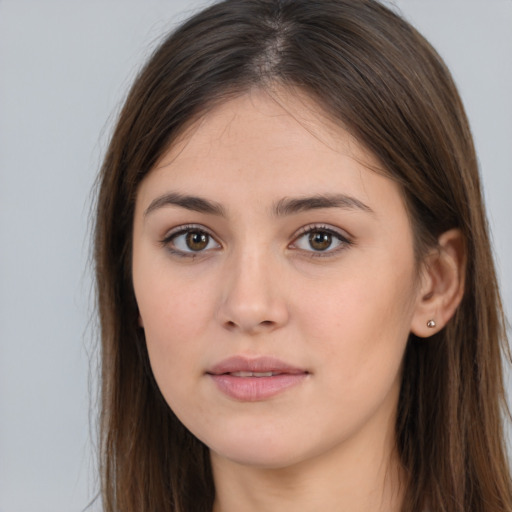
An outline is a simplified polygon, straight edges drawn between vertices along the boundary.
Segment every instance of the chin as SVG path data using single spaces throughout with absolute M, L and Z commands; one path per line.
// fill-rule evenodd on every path
M 304 450 L 299 451 L 298 449 L 301 445 L 304 449 L 303 442 L 294 442 L 292 436 L 287 436 L 283 435 L 277 436 L 265 435 L 261 431 L 252 436 L 245 432 L 240 432 L 240 435 L 231 436 L 227 435 L 217 442 L 206 443 L 210 448 L 212 454 L 212 458 L 218 458 L 227 460 L 245 466 L 263 469 L 282 469 L 298 463 L 308 457 Z
M 240 465 L 260 469 L 266 469 L 270 470 L 285 469 L 301 461 L 297 456 L 297 451 L 294 450 L 295 453 L 288 453 L 276 452 L 272 449 L 268 448 L 255 450 L 243 449 L 238 450 L 231 446 L 230 449 L 218 452 L 211 449 L 212 456 L 227 460 Z

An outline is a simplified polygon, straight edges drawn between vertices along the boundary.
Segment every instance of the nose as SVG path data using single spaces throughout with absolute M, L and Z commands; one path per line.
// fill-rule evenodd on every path
M 223 327 L 231 331 L 237 331 L 252 335 L 273 331 L 285 325 L 290 320 L 283 279 L 279 279 L 283 272 L 277 261 L 267 255 L 254 253 L 242 255 L 229 265 L 226 269 L 222 295 L 218 315 Z

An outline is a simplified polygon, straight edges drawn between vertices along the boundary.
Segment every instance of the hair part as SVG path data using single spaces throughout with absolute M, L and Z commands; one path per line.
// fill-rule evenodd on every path
M 171 510 L 175 512 L 211 511 L 214 494 L 208 451 L 177 419 L 161 395 L 152 374 L 131 280 L 131 250 L 134 207 L 138 186 L 184 129 L 218 103 L 257 87 L 269 90 L 276 85 L 302 90 L 376 157 L 391 178 L 399 183 L 412 222 L 418 259 L 436 244 L 439 235 L 451 228 L 460 228 L 465 240 L 468 262 L 465 279 L 465 296 L 449 325 L 425 342 L 411 335 L 404 358 L 403 375 L 396 426 L 397 449 L 408 479 L 402 511 L 434 510 L 438 512 L 504 512 L 512 509 L 511 481 L 504 446 L 502 413 L 505 408 L 501 355 L 508 345 L 482 198 L 475 151 L 466 115 L 452 78 L 438 54 L 418 32 L 396 14 L 374 0 L 224 0 L 197 14 L 162 42 L 138 76 L 122 110 L 101 170 L 95 233 L 95 257 L 102 344 L 101 460 L 102 490 L 105 512 Z

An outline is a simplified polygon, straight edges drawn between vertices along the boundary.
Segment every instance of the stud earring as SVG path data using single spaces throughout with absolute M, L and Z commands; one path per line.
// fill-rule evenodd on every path
M 436 327 L 436 323 L 435 320 L 432 319 L 427 322 L 427 327 L 430 328 L 434 328 Z

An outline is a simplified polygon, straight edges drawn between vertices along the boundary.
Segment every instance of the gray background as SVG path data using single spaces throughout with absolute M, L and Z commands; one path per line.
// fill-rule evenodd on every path
M 95 493 L 93 424 L 95 378 L 94 349 L 95 340 L 90 271 L 88 267 L 89 246 L 88 233 L 92 186 L 113 120 L 135 72 L 163 33 L 205 2 L 190 1 L 138 0 L 0 0 L 0 512 L 70 512 L 82 510 Z M 404 0 L 396 2 L 405 16 L 419 28 L 442 54 L 453 72 L 469 114 L 479 155 L 506 308 L 509 318 L 512 308 L 512 239 L 510 230 L 512 177 L 512 0 Z

